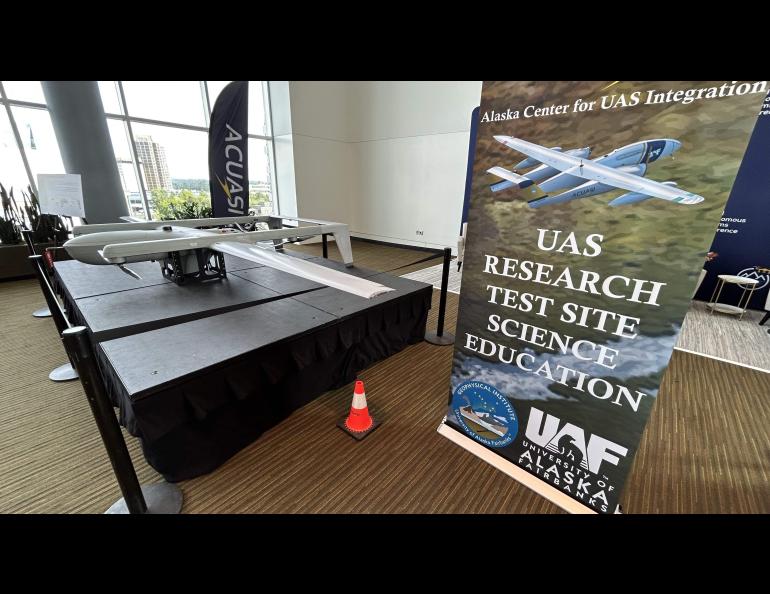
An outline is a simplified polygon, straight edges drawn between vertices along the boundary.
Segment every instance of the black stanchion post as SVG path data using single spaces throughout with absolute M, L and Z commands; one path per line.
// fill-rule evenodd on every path
M 32 255 L 28 257 L 31 262 L 33 270 L 39 282 L 41 289 L 57 328 L 60 334 L 70 326 L 57 300 L 43 268 L 43 256 L 39 255 Z
M 34 245 L 34 239 L 32 230 L 23 229 L 22 232 L 23 237 L 28 248 L 29 255 L 36 255 L 36 251 Z M 52 315 L 50 308 L 43 308 L 36 310 L 32 313 L 33 317 L 40 318 L 44 318 L 51 317 Z
M 37 255 L 30 255 L 29 259 L 47 303 L 58 332 L 61 335 L 70 325 L 56 297 L 45 273 L 43 269 L 43 256 Z M 67 381 L 77 379 L 77 373 L 71 362 L 60 366 L 51 371 L 48 378 L 54 381 Z
M 34 245 L 34 232 L 27 229 L 23 229 L 22 234 L 29 251 L 30 255 L 36 255 L 36 251 Z
M 449 272 L 451 257 L 451 248 L 445 248 L 444 253 L 442 275 L 442 281 L 440 295 L 437 329 L 436 333 L 426 333 L 425 340 L 432 344 L 443 346 L 453 344 L 455 339 L 454 335 L 450 333 L 444 333 L 444 325 Z
M 62 335 L 65 347 L 73 360 L 79 375 L 95 420 L 111 462 L 121 490 L 130 513 L 139 514 L 145 513 L 147 509 L 125 442 L 111 406 L 104 391 L 99 373 L 96 367 L 86 328 L 82 326 L 65 329 Z
M 328 243 L 327 234 L 322 234 L 322 255 L 324 259 L 328 259 Z
M 93 415 L 122 493 L 123 497 L 110 508 L 106 513 L 128 513 L 133 514 L 156 513 L 177 513 L 181 510 L 182 500 L 181 492 L 176 486 L 166 483 L 141 487 L 134 468 L 123 436 L 101 378 L 86 328 L 82 326 L 67 328 L 61 335 L 65 346 L 77 369 Z

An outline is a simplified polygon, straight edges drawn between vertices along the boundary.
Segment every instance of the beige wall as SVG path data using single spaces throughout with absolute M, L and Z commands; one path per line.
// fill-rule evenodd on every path
M 436 247 L 456 245 L 462 208 L 471 112 L 480 100 L 481 82 L 361 81 L 292 81 L 287 83 L 271 83 L 279 192 L 282 212 L 289 214 L 294 206 L 298 215 L 347 222 L 354 235 L 398 243 Z

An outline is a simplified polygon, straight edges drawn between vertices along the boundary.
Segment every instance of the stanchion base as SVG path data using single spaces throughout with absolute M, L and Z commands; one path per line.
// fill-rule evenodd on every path
M 49 379 L 56 382 L 60 382 L 74 380 L 79 378 L 77 371 L 70 365 L 72 364 L 67 363 L 53 370 L 49 375 Z
M 48 307 L 45 308 L 42 308 L 37 310 L 32 313 L 33 317 L 38 318 L 44 318 L 51 317 L 52 315 Z
M 179 514 L 182 508 L 183 500 L 183 496 L 181 490 L 175 485 L 168 483 L 158 483 L 140 487 L 147 506 L 146 514 Z M 128 508 L 123 497 L 108 509 L 104 514 L 129 514 Z
M 425 341 L 435 345 L 444 346 L 450 345 L 454 344 L 455 340 L 455 336 L 450 333 L 443 333 L 440 337 L 435 333 L 431 332 L 427 332 L 425 336 Z

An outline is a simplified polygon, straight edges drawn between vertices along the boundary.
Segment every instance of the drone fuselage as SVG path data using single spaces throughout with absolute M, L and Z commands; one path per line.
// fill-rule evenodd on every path
M 140 230 L 110 231 L 86 234 L 75 237 L 64 244 L 65 249 L 71 257 L 85 263 L 97 265 L 120 264 L 147 261 L 160 260 L 168 256 L 168 251 L 162 251 L 126 257 L 119 262 L 106 260 L 101 253 L 106 245 L 160 240 L 189 237 L 189 233 L 168 227 L 155 230 Z

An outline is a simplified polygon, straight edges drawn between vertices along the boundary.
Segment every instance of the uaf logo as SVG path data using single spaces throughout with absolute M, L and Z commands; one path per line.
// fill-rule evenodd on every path
M 560 418 L 547 414 L 543 422 L 543 412 L 532 406 L 530 413 L 526 430 L 526 437 L 533 443 L 555 453 L 562 453 L 559 442 L 565 437 L 570 437 L 569 444 L 580 452 L 583 456 L 578 465 L 597 475 L 604 461 L 617 465 L 619 461 L 619 457 L 615 455 L 626 456 L 628 449 L 595 434 L 589 436 L 588 443 L 583 429 L 567 422 L 560 430 Z
M 760 273 L 756 267 L 751 267 L 740 271 L 737 276 L 758 280 L 759 284 L 755 286 L 755 290 L 762 290 L 770 284 L 770 273 L 766 272 Z M 769 269 L 761 269 L 765 271 Z

